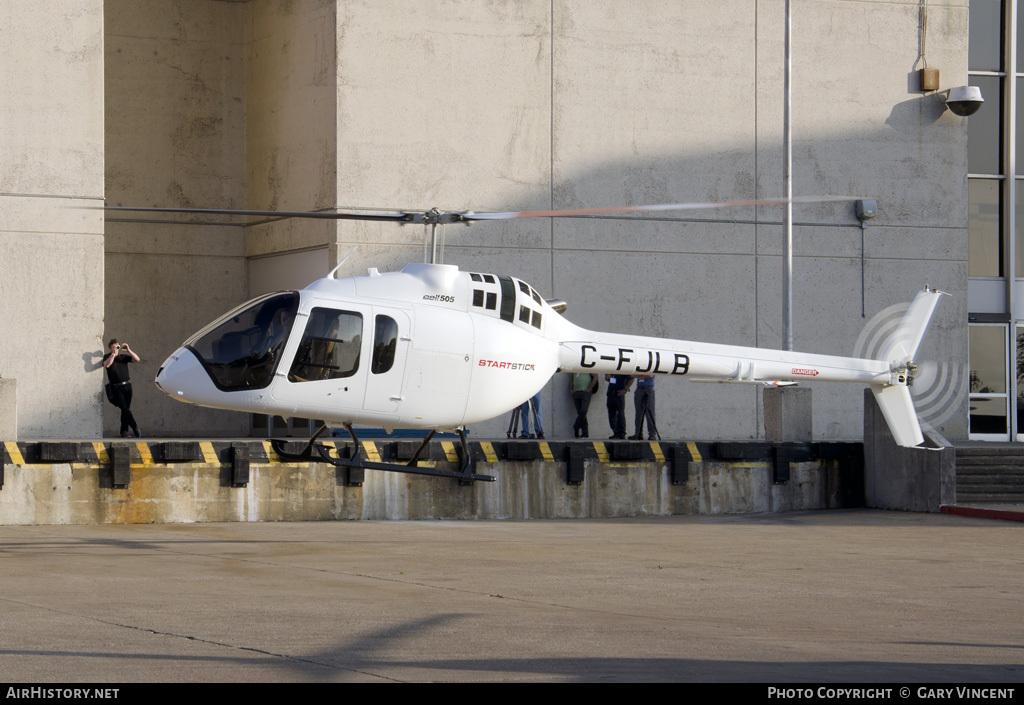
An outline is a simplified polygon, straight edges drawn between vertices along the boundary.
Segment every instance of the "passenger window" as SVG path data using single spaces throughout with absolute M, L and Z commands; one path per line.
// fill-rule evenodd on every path
M 314 308 L 311 313 L 298 351 L 288 376 L 291 382 L 305 382 L 350 377 L 358 370 L 362 335 L 362 317 L 359 313 L 320 308 Z
M 394 363 L 398 336 L 398 326 L 395 320 L 385 315 L 377 315 L 375 319 L 375 328 L 373 354 L 371 369 L 372 373 L 377 374 L 385 373 L 391 369 Z

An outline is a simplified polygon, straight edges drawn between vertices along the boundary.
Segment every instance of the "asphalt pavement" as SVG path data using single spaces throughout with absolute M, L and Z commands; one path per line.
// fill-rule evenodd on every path
M 688 516 L 606 520 L 342 522 L 0 527 L 0 682 L 73 683 L 202 682 L 524 682 L 721 681 L 771 683 L 1019 683 L 1024 681 L 1023 526 L 1018 522 L 959 516 L 866 510 L 833 510 L 764 515 Z

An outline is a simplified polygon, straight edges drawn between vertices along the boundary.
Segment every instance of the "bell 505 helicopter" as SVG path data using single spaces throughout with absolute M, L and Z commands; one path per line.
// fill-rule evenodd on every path
M 267 294 L 240 305 L 188 338 L 162 365 L 155 380 L 159 388 L 176 400 L 203 406 L 254 413 L 322 419 L 324 424 L 301 453 L 289 453 L 279 441 L 273 447 L 285 458 L 321 460 L 339 465 L 485 480 L 494 478 L 473 473 L 464 428 L 513 410 L 538 392 L 556 371 L 676 376 L 689 379 L 784 384 L 810 380 L 869 384 L 898 445 L 910 447 L 922 444 L 923 437 L 910 395 L 916 356 L 942 292 L 927 288 L 919 293 L 875 360 L 599 332 L 581 328 L 563 317 L 564 302 L 544 299 L 529 283 L 511 276 L 461 271 L 454 264 L 410 264 L 397 272 L 382 273 L 372 268 L 363 276 L 336 278 L 341 265 L 303 290 Z M 109 208 L 177 213 L 220 213 L 282 217 L 318 217 L 436 224 L 530 217 L 546 217 L 786 203 L 779 199 L 705 204 L 676 204 L 587 210 L 497 213 L 409 213 L 222 211 L 189 209 Z M 430 430 L 408 466 L 363 460 L 353 424 Z M 459 473 L 417 466 L 417 458 L 436 431 L 454 431 L 460 436 L 463 466 Z M 315 441 L 327 428 L 346 428 L 356 447 L 355 459 L 333 458 Z M 853 200 L 835 197 L 815 197 L 790 201 Z

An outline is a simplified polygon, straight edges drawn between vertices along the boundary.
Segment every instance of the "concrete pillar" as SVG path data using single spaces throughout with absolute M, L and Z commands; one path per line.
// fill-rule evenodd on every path
M 17 384 L 15 379 L 7 378 L 0 378 L 0 441 L 9 440 L 14 440 L 18 439 L 17 412 Z
M 765 437 L 768 442 L 811 442 L 813 435 L 812 410 L 812 396 L 810 388 L 798 387 L 770 387 L 763 391 Z
M 104 217 L 95 207 L 104 203 L 104 123 L 103 0 L 41 0 L 32 3 L 0 2 L 0 23 L 5 31 L 0 46 L 0 126 L 0 268 L 0 315 L 6 334 L 0 337 L 0 374 L 18 380 L 22 389 L 17 429 L 23 437 L 95 438 L 100 429 L 100 403 L 94 366 L 103 330 L 104 265 L 103 260 Z

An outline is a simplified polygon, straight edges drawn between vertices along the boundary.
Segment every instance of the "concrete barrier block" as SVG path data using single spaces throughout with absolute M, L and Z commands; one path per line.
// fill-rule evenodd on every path
M 811 442 L 813 435 L 812 408 L 812 389 L 799 387 L 772 387 L 763 390 L 765 437 L 768 442 Z
M 950 504 L 955 492 L 955 449 L 950 446 L 939 446 L 926 436 L 926 446 L 930 443 L 936 447 L 920 448 L 905 448 L 897 445 L 870 389 L 864 389 L 864 456 L 865 500 L 868 507 L 875 508 L 938 512 L 943 504 Z

